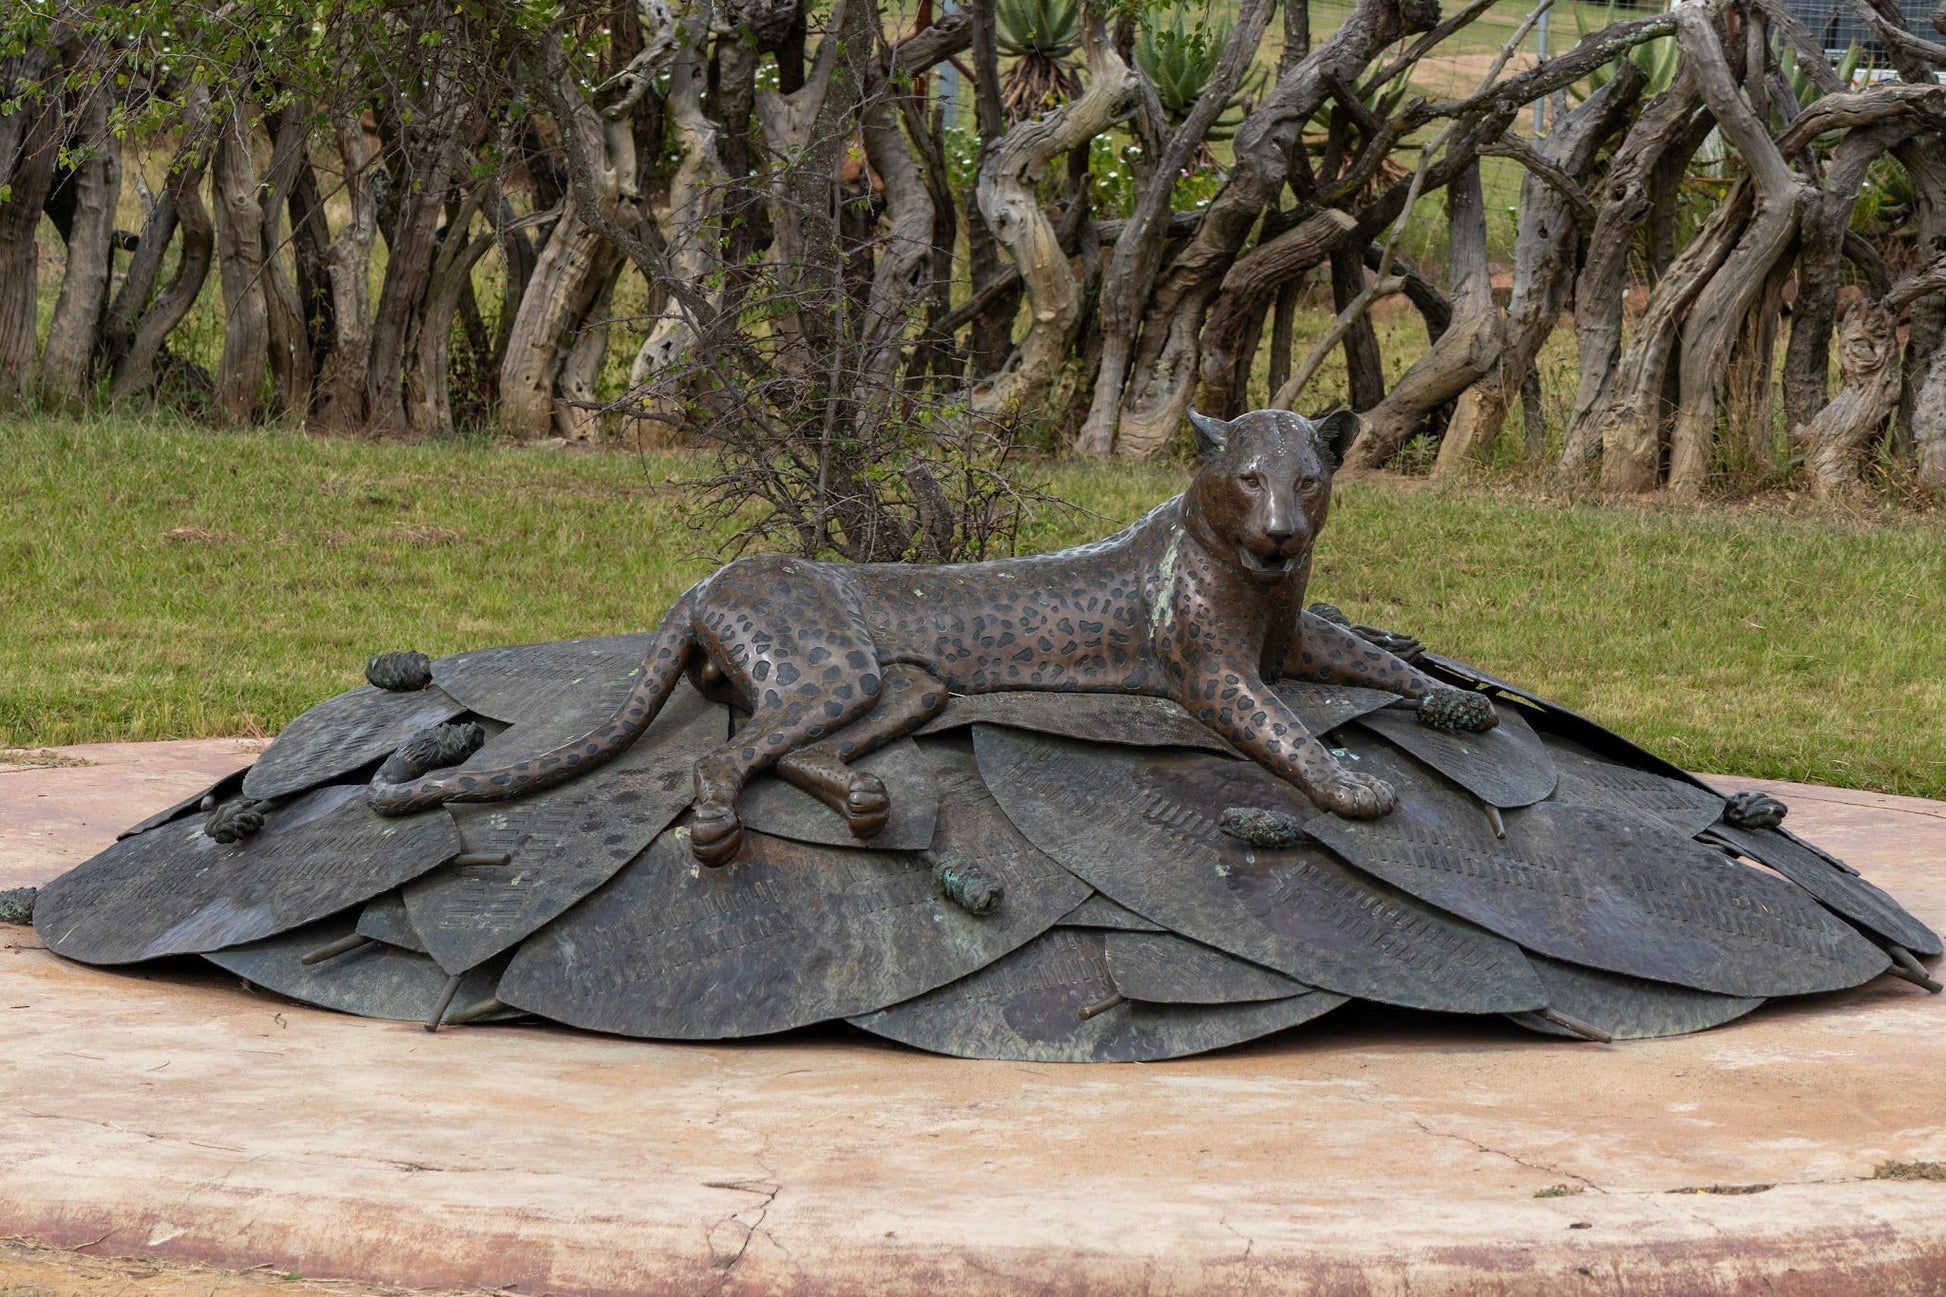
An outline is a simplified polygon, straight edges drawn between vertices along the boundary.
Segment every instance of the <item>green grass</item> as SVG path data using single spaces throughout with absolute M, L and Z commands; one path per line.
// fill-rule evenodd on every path
M 696 458 L 515 449 L 474 441 L 422 447 L 317 439 L 279 430 L 220 435 L 171 422 L 0 422 L 0 747 L 274 731 L 311 703 L 355 683 L 370 652 L 408 646 L 439 654 L 469 646 L 617 632 L 654 625 L 675 594 L 713 567 L 717 538 L 691 529 L 675 477 L 700 471 Z M 1345 484 L 1321 549 L 1312 595 L 1529 685 L 1694 768 L 1945 797 L 1946 526 L 1908 514 L 1870 523 L 1758 510 L 1604 508 L 1402 482 Z M 1101 534 L 1180 488 L 1181 468 L 1055 465 L 1055 489 L 1105 518 L 1041 516 L 1030 539 L 1038 549 Z

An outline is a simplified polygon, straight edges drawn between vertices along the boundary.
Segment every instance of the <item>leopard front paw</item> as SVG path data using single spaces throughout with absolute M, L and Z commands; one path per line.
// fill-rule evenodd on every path
M 1377 820 L 1382 816 L 1388 816 L 1399 803 L 1399 792 L 1377 775 L 1362 775 L 1332 761 L 1338 771 L 1331 777 L 1326 777 L 1304 791 L 1317 804 L 1317 808 L 1351 820 Z
M 1432 689 L 1418 699 L 1417 717 L 1420 724 L 1432 728 L 1453 732 L 1483 732 L 1498 726 L 1498 715 L 1491 700 L 1484 694 L 1470 690 L 1443 688 Z

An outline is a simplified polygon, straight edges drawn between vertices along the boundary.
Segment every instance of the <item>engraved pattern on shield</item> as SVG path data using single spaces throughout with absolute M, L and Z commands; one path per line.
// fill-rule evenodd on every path
M 1482 1014 L 1542 1008 L 1545 994 L 1515 945 L 1347 868 L 1318 847 L 1271 850 L 1251 847 L 1218 831 L 1214 821 L 1232 804 L 1284 810 L 1308 817 L 1315 811 L 1295 789 L 1252 764 L 1192 753 L 1098 747 L 999 727 L 975 728 L 975 744 L 986 783 L 1024 836 L 1105 894 L 1179 933 L 1325 990 L 1411 1007 Z
M 707 700 L 685 682 L 678 687 L 646 733 L 622 755 L 562 785 L 512 801 L 449 806 L 469 856 L 507 856 L 507 863 L 445 868 L 406 887 L 405 904 L 430 953 L 449 971 L 460 972 L 512 947 L 598 887 L 643 850 L 690 802 L 693 795 L 692 768 L 696 758 L 721 746 L 728 734 L 727 708 Z M 487 768 L 494 762 L 488 745 L 469 764 Z M 524 727 L 518 725 L 502 738 L 512 739 Z
M 436 686 L 415 692 L 399 693 L 361 686 L 316 705 L 292 721 L 264 751 L 242 780 L 242 794 L 253 799 L 277 798 L 347 776 L 385 758 L 420 730 L 452 720 L 466 709 Z
M 977 973 L 923 996 L 850 1021 L 868 1032 L 934 1052 L 967 1058 L 1045 1062 L 1139 1062 L 1181 1057 L 1237 1044 L 1314 1019 L 1344 1003 L 1346 997 L 1314 991 L 1269 1001 L 1214 1005 L 1120 1003 L 1102 1008 L 1118 995 L 1103 949 L 1105 932 L 1060 926 Z M 1098 1009 L 1084 1020 L 1083 1009 Z
M 1048 928 L 1083 896 L 1082 886 L 1034 852 L 983 861 L 1006 889 L 999 909 L 977 918 L 942 897 L 929 866 L 919 855 L 828 847 L 749 833 L 736 863 L 716 869 L 697 865 L 680 824 L 588 898 L 524 943 L 501 983 L 504 1001 L 568 1024 L 622 1034 L 675 1039 L 718 1039 L 767 1033 L 882 1008 L 971 973 Z
M 1167 932 L 1163 926 L 1141 916 L 1098 892 L 1094 892 L 1076 908 L 1062 917 L 1061 924 L 1067 926 L 1138 932 Z
M 234 796 L 239 792 L 249 768 L 245 767 L 221 778 L 202 791 L 194 793 L 174 804 L 119 832 L 116 837 L 118 841 L 144 833 L 194 813 L 201 814 L 204 801 L 209 800 L 213 806 Z
M 428 954 L 424 941 L 412 927 L 401 891 L 389 891 L 368 901 L 359 913 L 355 925 L 356 933 L 399 948 L 422 954 Z
M 436 867 L 459 850 L 460 837 L 443 808 L 406 818 L 380 819 L 365 806 L 363 785 L 336 785 L 313 791 L 274 812 L 258 835 L 234 844 L 219 844 L 204 836 L 199 821 L 180 821 L 117 843 L 48 885 L 36 900 L 35 928 L 51 950 L 84 963 L 127 963 L 173 954 L 200 953 L 266 937 L 364 902 Z
M 1501 708 L 1499 725 L 1480 733 L 1453 733 L 1424 726 L 1404 712 L 1376 711 L 1360 717 L 1357 724 L 1376 733 L 1485 802 L 1501 808 L 1521 807 L 1543 800 L 1555 791 L 1558 775 L 1552 759 L 1536 733 L 1514 709 Z
M 1742 855 L 1776 871 L 1840 915 L 1915 954 L 1930 957 L 1943 953 L 1939 936 L 1900 905 L 1895 899 L 1863 878 L 1834 866 L 1825 856 L 1774 828 L 1744 830 L 1719 822 L 1708 830 L 1706 837 L 1720 841 Z
M 1542 738 L 1554 758 L 1560 777 L 1553 801 L 1570 805 L 1641 813 L 1662 821 L 1684 837 L 1692 837 L 1718 821 L 1726 800 L 1693 784 L 1601 758 L 1579 743 L 1550 735 Z
M 1211 1004 L 1274 1000 L 1315 990 L 1287 976 L 1172 933 L 1105 931 L 1102 935 L 1107 968 L 1117 991 L 1131 999 L 1155 1003 Z
M 1506 813 L 1504 840 L 1460 799 L 1414 796 L 1383 820 L 1359 823 L 1321 815 L 1305 825 L 1308 833 L 1366 872 L 1547 956 L 1609 971 L 1735 996 L 1767 997 L 1847 988 L 1867 980 L 1888 966 L 1885 955 L 1784 880 L 1741 866 L 1643 815 L 1549 803 Z

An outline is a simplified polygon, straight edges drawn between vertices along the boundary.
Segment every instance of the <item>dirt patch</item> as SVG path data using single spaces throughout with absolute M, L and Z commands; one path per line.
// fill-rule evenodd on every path
M 40 749 L 0 749 L 0 773 L 28 770 L 83 767 L 96 764 L 83 758 L 44 748 Z
M 349 1281 L 314 1280 L 264 1267 L 235 1271 L 147 1259 L 98 1257 L 14 1239 L 0 1241 L 0 1297 L 147 1297 L 258 1297 L 263 1294 L 351 1297 L 400 1297 L 412 1290 L 373 1286 Z
M 210 529 L 195 525 L 182 525 L 163 532 L 163 538 L 174 543 L 211 546 L 242 544 L 242 537 L 230 532 Z

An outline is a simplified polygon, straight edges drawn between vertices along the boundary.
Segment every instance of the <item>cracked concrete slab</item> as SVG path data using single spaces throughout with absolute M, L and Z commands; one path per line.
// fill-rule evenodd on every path
M 1500 1023 L 1354 1009 L 1272 1041 L 1181 1062 L 1125 1067 L 978 1063 L 931 1057 L 834 1028 L 728 1045 L 652 1045 L 551 1028 L 505 1026 L 425 1031 L 305 1009 L 186 963 L 165 972 L 113 973 L 58 962 L 23 928 L 0 932 L 0 1232 L 93 1254 L 190 1261 L 419 1288 L 508 1287 L 519 1293 L 1153 1292 L 1946 1294 L 1946 1181 L 1873 1178 L 1882 1163 L 1946 1163 L 1946 1002 L 1896 981 L 1780 1007 L 1696 1037 L 1604 1047 L 1535 1037 Z M 117 829 L 250 759 L 246 751 L 146 745 L 88 750 L 99 765 L 0 772 L 0 879 L 36 884 L 104 845 Z M 1776 792 L 1792 805 L 1791 826 L 1846 857 L 1936 926 L 1946 921 L 1946 804 L 1727 779 Z

